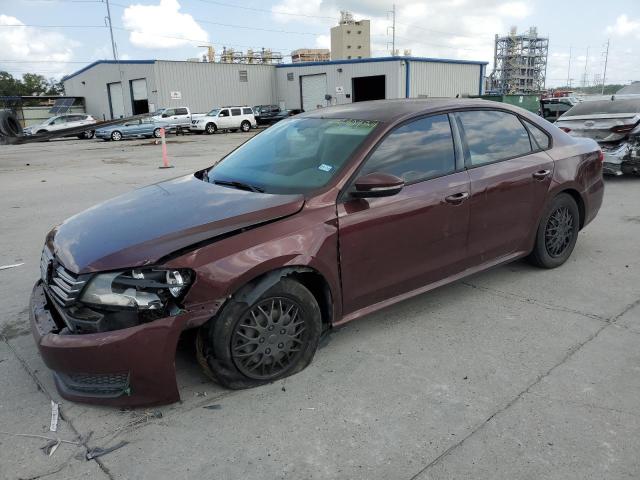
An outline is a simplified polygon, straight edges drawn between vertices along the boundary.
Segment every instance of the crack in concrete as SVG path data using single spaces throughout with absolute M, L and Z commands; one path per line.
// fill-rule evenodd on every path
M 31 369 L 23 358 L 18 353 L 16 350 L 3 335 L 0 335 L 0 341 L 4 342 L 23 368 L 35 383 L 39 389 L 50 401 L 54 401 L 53 397 Z M 86 453 L 89 451 L 89 447 L 87 443 L 86 437 L 82 436 L 72 423 L 71 419 L 64 415 L 62 408 L 60 405 L 60 416 L 63 421 L 67 422 L 71 430 L 77 437 L 80 441 Z M 103 463 L 100 459 L 93 459 L 98 465 L 100 469 L 110 480 L 114 480 L 114 478 L 107 467 Z M 67 461 L 64 466 L 68 465 Z
M 504 298 L 513 299 L 520 302 L 535 305 L 550 310 L 568 313 L 573 313 L 603 322 L 607 322 L 607 319 L 599 315 L 580 311 L 580 310 L 573 309 L 566 307 L 549 304 L 532 298 L 517 294 L 496 289 L 473 284 L 469 282 L 464 281 L 460 284 L 479 290 L 493 293 Z
M 463 438 L 449 447 L 409 479 L 416 480 L 426 471 L 437 464 L 446 457 L 465 443 L 470 438 L 483 428 L 497 416 L 509 409 L 525 395 L 531 393 L 530 390 L 564 364 L 578 351 L 588 343 L 594 340 L 603 331 L 614 324 L 620 318 L 628 312 L 640 304 L 640 298 L 625 307 L 622 311 L 608 319 L 604 319 L 604 323 L 593 333 L 584 340 L 572 346 L 562 358 L 547 371 L 537 376 L 535 380 L 502 407 L 497 410 L 484 420 L 478 424 Z M 477 287 L 463 282 L 463 284 L 486 291 L 493 292 L 493 290 L 482 287 Z
M 532 395 L 542 399 L 548 400 L 561 403 L 567 403 L 579 407 L 589 408 L 613 412 L 621 414 L 635 417 L 640 418 L 640 414 L 633 412 L 618 409 L 610 407 L 595 405 L 587 403 L 580 402 L 568 399 L 564 399 L 546 395 L 540 393 L 532 392 L 528 392 L 529 395 Z

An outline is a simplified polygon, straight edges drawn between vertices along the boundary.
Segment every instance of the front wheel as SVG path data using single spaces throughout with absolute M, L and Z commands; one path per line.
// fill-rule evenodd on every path
M 249 132 L 251 128 L 251 126 L 250 122 L 245 120 L 241 124 L 241 130 L 246 133 L 247 132 Z
M 207 123 L 205 130 L 207 134 L 213 134 L 216 132 L 217 128 L 215 124 L 213 123 Z
M 563 264 L 570 256 L 576 244 L 580 223 L 579 209 L 574 199 L 569 194 L 561 193 L 554 198 L 543 214 L 536 234 L 535 245 L 529 259 L 534 265 L 543 268 L 555 268 Z
M 284 277 L 250 305 L 242 301 L 242 295 L 236 295 L 225 305 L 220 313 L 200 329 L 197 342 L 198 359 L 208 375 L 215 381 L 228 388 L 237 389 L 254 387 L 289 376 L 302 370 L 311 362 L 318 345 L 322 327 L 320 310 L 314 296 L 302 284 Z

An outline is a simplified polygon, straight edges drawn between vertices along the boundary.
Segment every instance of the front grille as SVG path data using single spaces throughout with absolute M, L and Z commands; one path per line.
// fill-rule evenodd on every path
M 41 277 L 53 299 L 61 306 L 66 307 L 72 304 L 76 301 L 86 282 L 86 280 L 81 279 L 75 274 L 69 271 L 59 264 L 49 249 L 45 247 L 42 254 L 40 265 Z
M 130 373 L 89 374 L 79 373 L 69 373 L 55 372 L 55 376 L 60 383 L 63 389 L 71 393 L 100 397 L 116 397 L 124 394 L 128 394 L 130 390 Z

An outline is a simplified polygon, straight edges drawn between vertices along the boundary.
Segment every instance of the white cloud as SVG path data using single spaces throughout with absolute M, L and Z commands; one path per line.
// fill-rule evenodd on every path
M 528 2 L 497 0 L 431 0 L 427 2 L 415 0 L 396 0 L 396 48 L 402 51 L 408 48 L 414 56 L 482 60 L 492 63 L 494 35 L 507 33 L 513 22 L 525 19 L 533 12 Z M 351 11 L 356 19 L 371 19 L 371 47 L 373 56 L 384 56 L 390 54 L 391 34 L 391 17 L 389 13 L 392 4 L 387 0 L 282 0 L 272 7 L 273 20 L 285 24 L 303 25 L 314 31 L 327 32 L 316 36 L 316 46 L 329 47 L 329 29 L 337 23 L 341 10 Z M 519 25 L 520 30 L 528 29 L 529 24 Z M 305 16 L 284 15 L 280 12 L 300 14 Z
M 640 39 L 640 19 L 635 20 L 629 18 L 626 14 L 622 14 L 617 17 L 616 22 L 613 26 L 608 26 L 606 29 L 607 33 L 618 36 L 622 36 L 633 35 Z
M 160 0 L 159 5 L 143 5 L 137 4 L 126 7 L 121 18 L 126 29 L 133 30 L 129 36 L 130 42 L 135 46 L 143 48 L 174 48 L 201 42 L 205 43 L 209 41 L 208 33 L 198 24 L 190 14 L 180 12 L 181 6 L 177 0 Z
M 39 73 L 47 77 L 60 77 L 74 68 L 66 63 L 73 58 L 74 48 L 78 47 L 79 43 L 68 38 L 62 34 L 26 26 L 16 17 L 0 14 L 0 25 L 19 25 L 21 26 L 4 27 L 0 36 L 0 50 L 4 63 L 0 63 L 0 69 L 6 70 L 19 77 L 24 73 Z

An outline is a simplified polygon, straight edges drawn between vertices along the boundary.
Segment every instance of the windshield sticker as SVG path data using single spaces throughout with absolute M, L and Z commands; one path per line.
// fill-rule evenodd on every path
M 330 172 L 333 168 L 333 166 L 325 164 L 322 164 L 318 166 L 318 169 L 325 172 Z
M 364 120 L 346 119 L 339 119 L 341 120 L 336 120 L 331 123 L 338 125 L 343 125 L 355 128 L 373 129 L 378 123 L 377 121 Z

